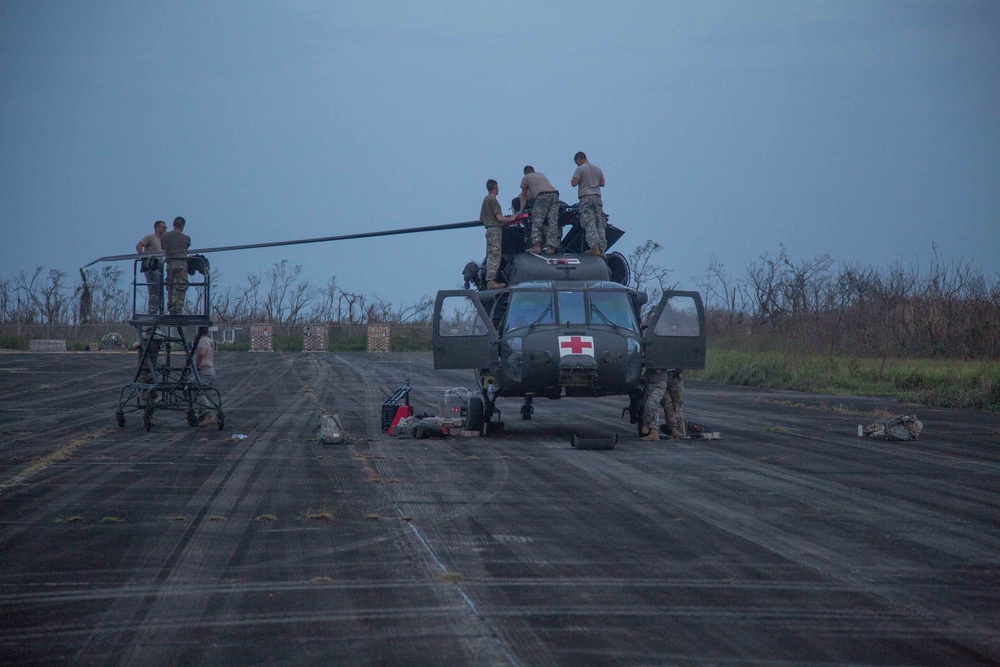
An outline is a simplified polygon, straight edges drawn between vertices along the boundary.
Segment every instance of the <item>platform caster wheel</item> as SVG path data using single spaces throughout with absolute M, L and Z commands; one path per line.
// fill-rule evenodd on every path
M 125 427 L 126 423 L 123 411 L 118 411 L 115 416 L 117 422 L 120 427 Z
M 143 416 L 143 425 L 147 431 L 150 431 L 153 425 L 152 419 L 153 415 L 153 410 L 152 405 L 148 405 L 144 411 Z
M 223 412 L 219 411 L 217 414 L 217 422 L 218 428 L 221 432 L 224 429 L 225 419 Z
M 199 423 L 199 419 L 193 410 L 189 410 L 186 415 L 186 419 L 188 424 L 193 427 Z

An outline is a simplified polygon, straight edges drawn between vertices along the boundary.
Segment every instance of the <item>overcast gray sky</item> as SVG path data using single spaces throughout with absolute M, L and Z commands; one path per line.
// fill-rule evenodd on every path
M 498 179 L 505 212 L 527 163 L 547 175 L 567 202 L 575 202 L 572 154 L 581 149 L 606 173 L 605 210 L 626 234 L 615 248 L 626 253 L 649 238 L 665 246 L 657 259 L 683 287 L 693 288 L 713 255 L 733 273 L 782 242 L 795 259 L 829 253 L 837 262 L 928 264 L 933 243 L 942 259 L 974 262 L 992 276 L 1000 266 L 1000 1 L 848 2 L 311 2 L 0 1 L 0 280 L 38 265 L 70 272 L 102 255 L 129 252 L 155 220 L 184 215 L 197 248 L 476 220 L 488 177 Z M 335 274 L 339 286 L 404 303 L 460 284 L 462 265 L 485 255 L 482 230 L 468 230 L 214 255 L 225 286 L 286 258 L 319 285 Z

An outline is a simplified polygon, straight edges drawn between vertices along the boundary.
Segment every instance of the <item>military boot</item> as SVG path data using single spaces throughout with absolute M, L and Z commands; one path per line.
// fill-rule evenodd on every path
M 672 426 L 671 429 L 670 440 L 680 440 L 685 437 L 685 433 L 676 426 Z
M 524 252 L 529 253 L 537 254 L 541 252 L 542 248 L 540 244 L 536 244 Z
M 655 426 L 647 429 L 645 434 L 641 435 L 640 440 L 645 441 L 657 441 L 661 438 L 658 430 Z
M 494 280 L 489 280 L 487 283 L 487 289 L 492 290 L 506 288 L 507 284 L 502 282 L 498 282 Z

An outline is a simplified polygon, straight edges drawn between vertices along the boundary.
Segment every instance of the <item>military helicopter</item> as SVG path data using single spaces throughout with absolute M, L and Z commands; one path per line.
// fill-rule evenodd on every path
M 641 313 L 648 300 L 647 293 L 628 287 L 632 271 L 625 256 L 615 251 L 602 256 L 586 254 L 587 246 L 576 205 L 559 203 L 559 226 L 563 233 L 556 254 L 546 255 L 525 252 L 530 233 L 527 211 L 503 229 L 498 280 L 507 284 L 502 289 L 486 289 L 484 265 L 470 262 L 463 268 L 464 289 L 438 291 L 433 312 L 432 343 L 435 369 L 469 369 L 475 371 L 481 395 L 473 395 L 467 407 L 469 425 L 489 433 L 499 414 L 495 402 L 502 397 L 524 398 L 520 410 L 523 421 L 532 419 L 534 397 L 553 399 L 613 396 L 629 396 L 629 404 L 622 412 L 640 427 L 645 368 L 692 370 L 706 367 L 705 311 L 699 293 L 692 291 L 666 290 L 645 323 Z M 481 227 L 480 221 L 474 221 L 306 239 L 189 250 L 189 255 L 455 229 Z M 608 250 L 625 234 L 608 222 L 605 230 Z M 103 257 L 93 262 L 141 259 L 136 254 Z M 516 198 L 511 204 L 517 214 L 520 202 Z
M 629 396 L 628 414 L 632 423 L 641 423 L 644 368 L 704 369 L 706 345 L 704 308 L 698 292 L 666 290 L 645 325 L 641 321 L 642 308 L 648 301 L 647 294 L 628 287 L 631 272 L 627 259 L 617 251 L 602 257 L 589 254 L 576 206 L 560 202 L 559 225 L 565 231 L 556 255 L 525 253 L 525 239 L 531 235 L 527 224 L 508 225 L 503 230 L 499 277 L 508 286 L 495 290 L 485 289 L 484 269 L 472 262 L 463 269 L 466 289 L 439 291 L 435 300 L 432 340 L 435 369 L 474 369 L 482 395 L 469 401 L 469 422 L 475 422 L 480 414 L 488 427 L 496 411 L 498 397 L 522 397 L 521 418 L 531 420 L 534 398 Z M 624 233 L 609 222 L 605 228 L 608 250 Z M 512 202 L 516 213 L 519 201 Z

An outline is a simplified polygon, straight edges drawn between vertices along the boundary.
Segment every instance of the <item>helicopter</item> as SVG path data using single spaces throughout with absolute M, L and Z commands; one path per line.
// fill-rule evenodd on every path
M 433 314 L 432 346 L 435 369 L 469 369 L 475 372 L 482 396 L 473 396 L 468 405 L 469 421 L 477 424 L 480 414 L 488 432 L 498 397 L 522 397 L 521 419 L 530 420 L 534 411 L 533 399 L 537 397 L 552 399 L 627 395 L 630 403 L 622 412 L 640 427 L 645 368 L 689 370 L 704 369 L 706 352 L 705 313 L 699 292 L 666 289 L 644 324 L 640 315 L 649 298 L 646 293 L 629 287 L 630 269 L 626 256 L 614 251 L 604 257 L 589 254 L 577 207 L 559 202 L 559 227 L 565 232 L 554 256 L 525 252 L 525 240 L 530 238 L 530 223 L 510 224 L 503 228 L 498 281 L 507 285 L 499 289 L 487 289 L 483 266 L 469 262 L 462 271 L 466 289 L 438 291 Z M 624 235 L 621 230 L 607 222 L 606 237 L 608 250 Z M 516 214 L 520 202 L 511 202 Z
M 484 262 L 467 262 L 462 271 L 464 290 L 440 290 L 435 298 L 431 339 L 434 369 L 467 369 L 475 372 L 479 391 L 467 403 L 468 424 L 487 433 L 500 431 L 498 398 L 522 398 L 521 419 L 530 420 L 534 412 L 534 397 L 548 399 L 627 396 L 630 402 L 622 411 L 641 431 L 642 403 L 646 368 L 686 370 L 704 369 L 706 357 L 706 316 L 699 292 L 666 289 L 644 323 L 641 314 L 649 299 L 645 292 L 629 287 L 631 272 L 627 258 L 617 251 L 598 255 L 589 254 L 577 206 L 559 202 L 560 245 L 552 255 L 525 252 L 530 234 L 529 209 L 520 213 L 516 197 L 511 204 L 517 219 L 503 227 L 498 281 L 507 284 L 499 289 L 487 289 Z M 208 253 L 478 227 L 483 227 L 479 220 L 297 240 L 195 249 L 189 251 L 189 257 Z M 608 221 L 605 234 L 609 250 L 625 233 Z M 136 261 L 145 256 L 127 254 L 99 258 L 89 264 L 130 259 Z

